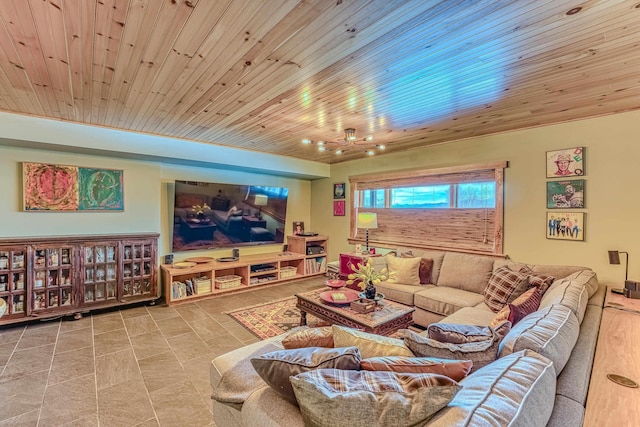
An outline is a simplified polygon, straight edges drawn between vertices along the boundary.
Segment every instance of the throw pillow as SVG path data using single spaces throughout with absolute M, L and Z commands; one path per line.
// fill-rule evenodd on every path
M 284 350 L 264 354 L 251 360 L 254 369 L 267 384 L 284 397 L 295 402 L 295 397 L 288 377 L 307 371 L 323 368 L 333 368 L 349 370 L 359 369 L 361 358 L 358 349 L 354 347 L 328 349 L 317 347 L 309 347 L 300 349 Z
M 434 260 L 430 258 L 421 258 L 419 268 L 419 274 L 420 284 L 432 284 L 432 273 Z M 408 252 L 404 252 L 400 254 L 400 258 L 414 258 L 413 252 L 409 251 Z
M 333 348 L 334 346 L 332 329 L 329 325 L 324 327 L 316 327 L 310 328 L 308 327 L 293 331 L 283 338 L 282 343 L 285 349 L 290 349 L 310 347 L 318 347 Z
M 362 370 L 373 371 L 388 371 L 402 373 L 430 373 L 444 375 L 456 381 L 460 381 L 469 374 L 473 365 L 472 360 L 456 360 L 420 357 L 388 356 L 386 357 L 375 357 L 362 360 L 360 366 Z
M 533 272 L 530 267 L 522 267 L 519 271 L 520 273 L 527 274 L 529 283 L 529 287 L 537 287 L 543 295 L 555 280 L 555 277 L 538 273 Z
M 406 356 L 410 357 L 414 356 L 413 354 L 401 339 L 394 338 L 368 333 L 354 329 L 336 325 L 332 325 L 334 344 L 335 348 L 354 346 L 358 348 L 363 358 L 368 358 L 382 356 Z
M 420 285 L 419 269 L 421 260 L 421 258 L 403 258 L 392 256 L 387 256 L 387 265 L 390 272 L 396 283 L 410 285 Z
M 528 315 L 538 310 L 542 297 L 542 293 L 538 287 L 533 287 L 517 298 L 498 312 L 491 322 L 489 326 L 494 327 L 496 326 L 505 320 L 509 320 L 513 326 Z
M 431 357 L 460 360 L 472 360 L 473 363 L 472 372 L 496 360 L 499 346 L 501 341 L 509 331 L 511 326 L 509 322 L 505 321 L 493 330 L 493 336 L 489 339 L 484 341 L 459 344 L 446 343 L 442 343 L 407 329 L 404 329 L 400 331 L 408 348 L 418 357 Z
M 435 323 L 429 325 L 427 328 L 427 336 L 430 338 L 440 342 L 444 342 L 456 344 L 461 344 L 471 342 L 476 342 L 485 341 L 493 337 L 493 332 L 489 327 L 472 325 L 456 324 Z
M 496 312 L 503 308 L 505 305 L 511 302 L 525 291 L 526 291 L 529 284 L 528 275 L 518 272 L 513 271 L 506 266 L 502 266 L 494 270 L 484 291 L 484 302 L 490 309 Z
M 422 425 L 438 411 L 447 405 L 461 388 L 455 381 L 444 376 L 433 374 L 403 374 L 392 372 L 350 371 L 331 369 L 322 369 L 303 373 L 290 379 L 306 426 L 325 427 L 343 426 L 356 427 L 387 426 L 400 426 L 404 427 Z

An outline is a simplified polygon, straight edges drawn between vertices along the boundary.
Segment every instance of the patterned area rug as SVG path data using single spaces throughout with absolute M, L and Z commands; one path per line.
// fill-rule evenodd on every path
M 244 308 L 226 313 L 259 338 L 264 339 L 279 335 L 300 325 L 300 312 L 296 305 L 296 297 L 288 297 L 288 298 L 254 306 Z M 309 314 L 307 316 L 307 323 L 310 327 L 327 325 L 329 324 Z

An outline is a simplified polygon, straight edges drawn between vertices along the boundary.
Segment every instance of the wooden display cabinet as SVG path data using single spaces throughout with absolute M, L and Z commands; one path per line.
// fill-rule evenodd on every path
M 139 301 L 158 299 L 157 272 L 157 234 L 137 234 L 131 235 L 51 237 L 4 239 L 0 241 L 0 296 L 7 305 L 7 312 L 0 319 L 0 325 L 56 316 L 73 314 L 77 316 L 96 308 L 104 308 Z
M 4 321 L 7 320 L 20 319 L 25 316 L 26 308 L 25 302 L 26 300 L 27 279 L 26 272 L 26 249 L 22 246 L 4 246 L 0 248 L 0 298 L 4 299 L 7 307 L 6 312 L 0 320 Z

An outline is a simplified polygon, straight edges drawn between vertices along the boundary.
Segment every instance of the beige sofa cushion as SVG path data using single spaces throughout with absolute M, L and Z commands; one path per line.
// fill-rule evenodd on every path
M 477 293 L 482 294 L 488 282 L 493 270 L 494 258 L 485 256 L 467 254 L 451 252 L 447 252 L 445 255 L 439 277 L 436 283 L 439 287 L 441 286 L 455 288 Z
M 436 286 L 423 289 L 414 295 L 414 306 L 442 315 L 448 316 L 465 307 L 471 307 L 483 302 L 484 298 L 482 293 L 476 293 L 465 290 L 447 287 Z
M 242 423 L 237 425 L 249 426 L 272 427 L 304 427 L 304 420 L 297 404 L 282 398 L 275 390 L 270 387 L 266 387 L 256 391 L 247 398 L 241 410 Z M 216 421 L 216 426 L 221 427 L 228 426 L 237 424 L 224 423 L 220 423 Z
M 580 325 L 574 313 L 568 308 L 562 305 L 552 305 L 534 312 L 515 325 L 500 344 L 500 357 L 526 349 L 531 349 L 553 361 L 556 374 L 560 374 L 568 360 L 578 338 L 580 330 Z
M 496 315 L 494 312 L 487 309 L 477 307 L 465 307 L 441 320 L 437 323 L 464 324 L 482 326 L 488 326 Z
M 376 285 L 377 291 L 384 294 L 386 299 L 410 306 L 414 306 L 414 296 L 416 293 L 428 288 L 435 287 L 435 285 L 424 285 L 418 286 L 387 282 L 381 282 L 380 284 Z
M 262 341 L 250 345 L 218 357 L 213 360 L 210 373 L 211 377 L 211 384 L 213 389 L 212 398 L 221 403 L 229 405 L 239 409 L 247 397 L 257 390 L 267 385 L 253 367 L 250 359 L 256 357 L 275 351 L 281 350 L 282 347 L 271 341 Z
M 429 422 L 429 427 L 472 426 L 542 426 L 547 424 L 552 412 L 555 398 L 556 376 L 553 364 L 550 360 L 532 351 L 526 350 L 501 358 L 461 381 L 462 389 L 447 406 L 436 414 Z

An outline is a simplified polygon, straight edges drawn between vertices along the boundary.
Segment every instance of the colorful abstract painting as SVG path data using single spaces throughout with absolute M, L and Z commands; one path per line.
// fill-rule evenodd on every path
M 123 194 L 123 170 L 112 170 L 88 168 L 79 168 L 79 210 L 123 210 L 124 205 Z
M 24 210 L 42 210 L 73 211 L 78 210 L 78 167 L 72 166 L 57 165 L 34 163 L 23 163 L 23 184 Z
M 123 171 L 72 166 L 23 162 L 23 205 L 25 211 L 120 211 L 124 210 L 123 185 Z

